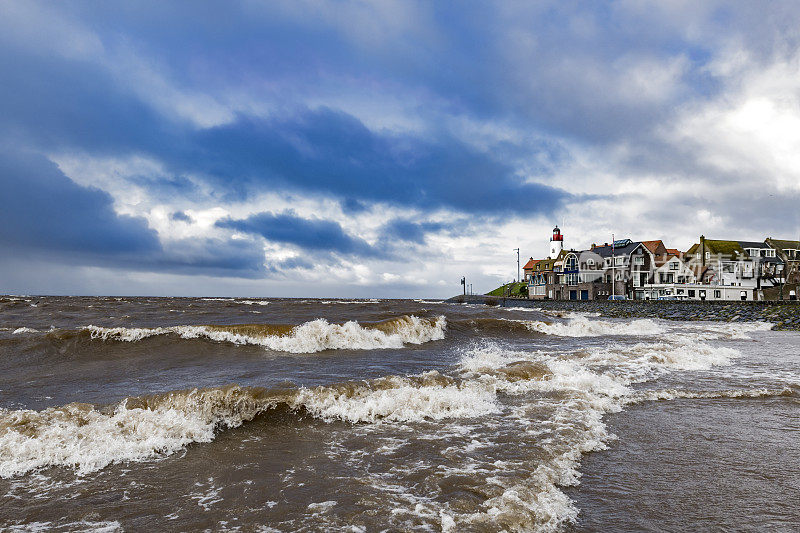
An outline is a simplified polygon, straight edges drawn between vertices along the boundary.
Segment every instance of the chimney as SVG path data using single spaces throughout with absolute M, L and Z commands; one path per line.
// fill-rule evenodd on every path
M 705 266 L 705 239 L 704 235 L 701 235 L 700 237 L 701 249 L 702 265 Z

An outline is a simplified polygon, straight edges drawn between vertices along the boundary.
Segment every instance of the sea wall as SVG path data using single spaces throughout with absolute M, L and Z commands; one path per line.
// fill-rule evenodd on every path
M 688 321 L 764 321 L 773 323 L 776 330 L 800 330 L 800 301 L 774 301 L 752 302 L 730 301 L 646 301 L 638 300 L 616 301 L 600 300 L 578 301 L 513 299 L 473 295 L 469 296 L 456 296 L 448 301 L 511 307 L 527 307 L 561 311 L 597 312 L 602 316 L 620 318 L 657 318 Z

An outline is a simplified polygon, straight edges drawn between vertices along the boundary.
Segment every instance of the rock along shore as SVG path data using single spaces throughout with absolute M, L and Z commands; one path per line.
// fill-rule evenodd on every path
M 449 302 L 519 307 L 539 308 L 546 310 L 596 312 L 602 316 L 616 318 L 657 318 L 682 321 L 723 321 L 727 322 L 742 321 L 763 321 L 773 323 L 773 330 L 793 330 L 800 331 L 800 301 L 772 301 L 750 302 L 728 301 L 700 301 L 636 300 L 614 301 L 600 300 L 578 301 L 550 300 L 535 300 L 495 297 L 480 295 L 450 297 Z

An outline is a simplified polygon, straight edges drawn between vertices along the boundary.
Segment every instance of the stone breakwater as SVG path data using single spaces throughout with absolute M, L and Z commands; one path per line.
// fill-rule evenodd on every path
M 554 311 L 596 312 L 602 316 L 614 318 L 657 318 L 684 321 L 763 321 L 772 323 L 774 330 L 800 330 L 800 301 L 729 302 L 721 301 L 708 302 L 696 301 L 643 301 L 639 300 L 611 301 L 603 300 L 581 301 L 533 300 L 490 297 L 480 295 L 455 296 L 447 301 L 511 307 L 528 307 Z

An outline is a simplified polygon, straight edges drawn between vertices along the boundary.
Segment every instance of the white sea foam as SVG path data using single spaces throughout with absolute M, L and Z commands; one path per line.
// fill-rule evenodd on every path
M 258 305 L 265 306 L 270 304 L 270 302 L 269 301 L 259 300 L 235 300 L 235 303 L 247 305 Z
M 152 336 L 172 333 L 186 339 L 201 338 L 242 345 L 260 345 L 272 350 L 294 353 L 311 353 L 333 349 L 398 349 L 407 344 L 419 344 L 445 338 L 446 322 L 444 315 L 433 319 L 426 319 L 410 315 L 395 319 L 391 327 L 380 329 L 376 327 L 365 327 L 354 321 L 350 321 L 343 324 L 333 324 L 324 319 L 318 319 L 296 326 L 286 335 L 267 334 L 263 335 L 239 333 L 235 326 L 228 327 L 220 326 L 179 326 L 148 328 L 109 328 L 90 325 L 83 328 L 91 333 L 91 338 L 133 342 Z
M 772 388 L 735 389 L 704 391 L 696 391 L 672 389 L 662 390 L 653 390 L 641 391 L 632 396 L 631 403 L 645 401 L 650 401 L 684 399 L 690 399 L 761 398 L 782 397 L 797 396 L 799 393 L 790 387 L 784 387 L 779 389 Z
M 380 421 L 403 422 L 413 422 L 428 419 L 439 420 L 447 418 L 472 417 L 499 412 L 494 391 L 481 383 L 473 381 L 457 382 L 447 379 L 436 372 L 429 372 L 413 378 L 390 377 L 374 381 L 370 386 L 340 387 L 320 387 L 312 389 L 301 389 L 293 401 L 294 406 L 301 406 L 317 417 L 328 420 L 337 419 L 352 422 L 376 422 Z
M 311 303 L 316 303 L 325 305 L 336 304 L 374 304 L 383 303 L 378 299 L 354 300 L 346 300 L 331 300 L 311 301 Z
M 176 452 L 191 442 L 210 442 L 213 438 L 216 425 L 235 427 L 252 418 L 267 406 L 253 400 L 237 388 L 211 390 L 169 395 L 151 407 L 131 407 L 125 400 L 107 413 L 87 404 L 73 404 L 41 411 L 23 410 L 0 410 L 0 476 L 5 478 L 51 466 L 66 466 L 74 468 L 80 475 L 95 471 L 115 462 L 146 460 Z
M 566 321 L 560 322 L 524 321 L 524 323 L 530 330 L 553 335 L 569 337 L 583 337 L 617 335 L 626 335 L 645 336 L 658 335 L 665 332 L 666 328 L 649 319 L 642 319 L 626 321 L 596 320 L 590 320 L 587 316 L 577 315 L 569 317 Z
M 25 327 L 19 327 L 12 332 L 12 334 L 16 335 L 28 333 L 36 333 L 40 331 L 38 330 L 33 328 Z
M 529 400 L 505 415 L 520 420 L 515 424 L 522 429 L 529 425 L 529 409 L 545 409 L 543 419 L 536 418 L 528 431 L 536 435 L 535 442 L 545 450 L 544 459 L 537 462 L 528 478 L 497 476 L 487 479 L 488 483 L 503 486 L 502 492 L 482 503 L 486 511 L 454 515 L 455 524 L 467 527 L 485 527 L 513 530 L 557 531 L 577 518 L 577 509 L 560 488 L 578 483 L 580 475 L 578 468 L 582 455 L 590 451 L 604 449 L 615 437 L 609 433 L 602 418 L 606 413 L 619 411 L 631 403 L 656 399 L 757 396 L 769 394 L 788 395 L 797 393 L 789 388 L 775 390 L 765 389 L 703 393 L 676 391 L 636 392 L 631 384 L 668 372 L 705 369 L 727 364 L 740 354 L 732 348 L 702 343 L 697 335 L 690 334 L 680 337 L 669 336 L 669 341 L 592 347 L 575 354 L 556 354 L 539 351 L 512 351 L 494 343 L 485 343 L 469 348 L 459 362 L 459 367 L 466 377 L 492 386 L 496 392 L 504 394 L 526 394 Z M 637 324 L 636 330 L 655 331 L 650 325 Z M 540 403 L 535 400 L 537 392 L 544 395 Z M 584 332 L 585 325 L 578 319 L 578 327 Z M 762 327 L 751 325 L 743 329 Z
M 772 330 L 773 325 L 772 323 L 761 321 L 753 322 L 729 322 L 725 323 L 721 322 L 709 323 L 708 322 L 688 324 L 683 324 L 679 326 L 673 326 L 676 335 L 685 335 L 685 330 L 689 330 L 695 339 L 706 340 L 724 338 L 747 340 L 752 338 L 748 334 L 760 331 Z

